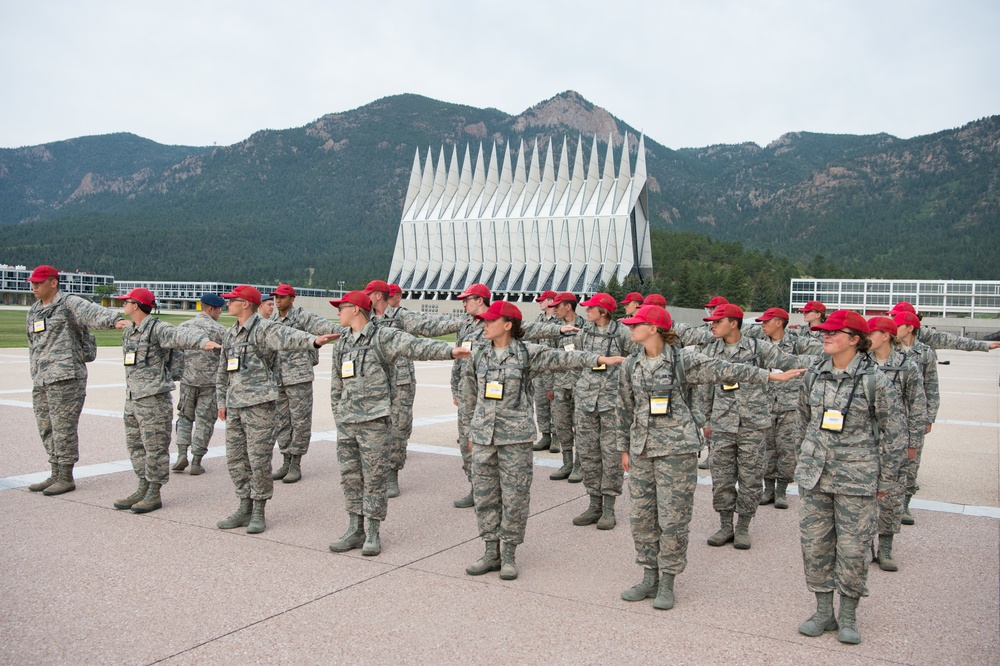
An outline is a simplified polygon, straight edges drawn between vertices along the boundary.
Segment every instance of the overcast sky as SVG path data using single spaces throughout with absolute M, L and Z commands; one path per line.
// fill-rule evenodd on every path
M 0 147 L 31 145 L 80 136 L 127 131 L 167 144 L 203 145 L 236 143 L 259 129 L 300 127 L 327 113 L 349 110 L 385 96 L 409 92 L 514 114 L 570 88 L 666 145 L 674 148 L 749 141 L 765 144 L 790 130 L 863 134 L 884 131 L 903 138 L 950 128 L 1000 111 L 1000 3 L 993 0 L 678 1 L 566 0 L 340 2 L 336 0 L 114 1 L 0 0 Z

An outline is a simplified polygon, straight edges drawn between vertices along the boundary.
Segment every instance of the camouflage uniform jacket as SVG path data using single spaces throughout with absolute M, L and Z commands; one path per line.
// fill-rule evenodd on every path
M 934 328 L 921 326 L 916 332 L 916 339 L 933 349 L 951 349 L 965 351 L 972 351 L 989 352 L 989 342 L 973 339 L 935 330 Z
M 242 324 L 234 323 L 224 337 L 216 379 L 218 408 L 242 408 L 277 400 L 278 388 L 272 368 L 276 353 L 280 350 L 307 350 L 315 347 L 316 336 L 280 324 L 272 320 L 264 319 L 255 313 Z M 231 359 L 238 359 L 238 370 L 226 371 Z
M 168 360 L 170 349 L 201 349 L 210 339 L 205 333 L 196 329 L 182 329 L 151 316 L 146 316 L 139 325 L 131 323 L 122 330 L 122 345 L 125 356 L 126 390 L 127 399 L 134 400 L 173 391 L 174 382 L 170 375 Z
M 537 435 L 534 417 L 532 378 L 539 373 L 594 367 L 600 355 L 594 353 L 568 352 L 512 339 L 508 348 L 499 350 L 490 345 L 470 358 L 463 371 L 459 414 L 463 422 L 460 426 L 460 432 L 469 432 L 472 442 L 479 445 L 507 445 L 534 441 Z M 499 382 L 503 386 L 501 399 L 485 398 L 488 382 Z
M 924 436 L 927 419 L 927 402 L 920 369 L 915 361 L 907 358 L 905 354 L 898 349 L 894 348 L 884 363 L 879 363 L 872 352 L 868 354 L 871 359 L 890 380 L 899 393 L 905 410 L 904 417 L 908 433 L 908 439 L 915 449 Z
M 802 382 L 802 378 L 796 378 L 786 382 L 774 382 L 768 384 L 767 390 L 773 397 L 771 408 L 771 413 L 783 413 L 798 410 L 799 393 Z M 786 330 L 783 338 L 776 343 L 765 336 L 763 339 L 776 345 L 781 351 L 791 355 L 802 356 L 809 355 L 818 357 L 823 354 L 822 342 L 811 336 L 801 336 Z M 761 327 L 753 327 L 757 330 Z
M 546 390 L 563 389 L 573 389 L 578 381 L 580 376 L 583 371 L 574 369 L 559 372 L 545 373 L 542 377 Z M 580 332 L 561 335 L 559 339 L 553 342 L 553 348 L 567 351 L 582 350 L 582 343 L 580 337 Z M 575 320 L 571 325 L 577 328 L 583 329 L 587 322 L 581 315 L 576 315 Z M 566 323 L 561 320 L 555 320 L 561 326 Z
M 610 366 L 603 370 L 596 370 L 591 367 L 582 370 L 574 388 L 575 408 L 584 412 L 607 411 L 618 408 L 618 377 L 620 365 Z M 597 354 L 599 356 L 628 356 L 637 350 L 637 345 L 631 341 L 631 331 L 627 326 L 617 321 L 613 321 L 603 328 L 589 321 L 577 335 L 577 349 Z
M 282 351 L 277 352 L 273 368 L 275 380 L 278 386 L 286 386 L 314 381 L 314 366 L 318 361 L 318 349 L 308 349 L 306 350 Z M 318 336 L 333 333 L 342 332 L 342 327 L 321 316 L 298 307 L 292 306 L 283 319 L 276 309 L 271 318 L 273 322 Z
M 182 352 L 182 362 L 183 370 L 180 382 L 187 385 L 197 387 L 215 387 L 220 355 L 218 350 L 209 351 L 203 350 L 186 350 Z M 221 344 L 226 331 L 225 327 L 203 312 L 195 317 L 180 324 L 177 328 L 196 330 L 209 339 L 217 343 Z
M 736 433 L 742 428 L 763 429 L 771 426 L 771 407 L 775 399 L 765 385 L 740 386 L 733 390 L 724 390 L 722 384 L 701 385 L 695 392 L 695 410 L 707 420 L 714 431 Z M 702 350 L 705 355 L 735 363 L 750 363 L 759 368 L 784 370 L 805 367 L 815 359 L 811 357 L 800 357 L 784 352 L 776 345 L 768 341 L 752 339 L 741 335 L 735 349 L 730 351 L 723 339 L 717 339 Z
M 683 323 L 675 323 L 673 329 L 682 346 L 703 346 L 708 344 L 714 340 L 710 327 L 706 326 L 693 326 Z
M 416 360 L 450 360 L 452 346 L 446 342 L 416 338 L 401 330 L 380 326 L 369 321 L 361 331 L 344 333 L 334 344 L 333 369 L 331 380 L 331 400 L 334 416 L 338 424 L 358 424 L 391 415 L 390 376 L 393 364 L 400 358 L 404 357 Z M 344 378 L 345 364 L 349 364 L 350 375 Z
M 899 395 L 889 379 L 879 370 L 874 370 L 874 423 L 865 384 L 870 363 L 866 354 L 857 354 L 844 371 L 834 370 L 831 358 L 818 359 L 810 369 L 818 374 L 809 391 L 804 388 L 800 393 L 800 414 L 806 428 L 795 473 L 795 481 L 803 488 L 809 490 L 815 487 L 821 476 L 826 475 L 831 492 L 847 495 L 874 496 L 877 491 L 888 492 L 895 487 L 908 442 Z M 842 432 L 834 432 L 820 428 L 824 410 L 836 409 L 844 413 Z
M 623 417 L 630 427 L 623 429 L 618 445 L 619 450 L 650 457 L 699 452 L 701 447 L 698 430 L 702 426 L 690 409 L 693 385 L 698 384 L 739 382 L 748 384 L 766 382 L 769 373 L 764 369 L 745 364 L 732 364 L 694 351 L 667 346 L 659 357 L 650 359 L 642 349 L 622 365 L 619 381 Z M 667 414 L 651 414 L 650 398 L 666 396 L 668 401 Z M 681 367 L 679 373 L 674 363 Z
M 373 313 L 372 320 L 376 325 L 405 331 L 412 336 L 420 336 L 432 338 L 456 332 L 462 320 L 454 317 L 412 312 L 404 308 L 394 308 L 389 306 L 381 316 Z M 415 371 L 413 361 L 405 357 L 398 357 L 393 365 L 390 382 L 393 387 L 412 385 L 415 380 Z
M 915 339 L 913 346 L 909 348 L 903 347 L 902 350 L 908 359 L 915 361 L 921 372 L 922 376 L 927 405 L 927 413 L 928 423 L 935 422 L 940 406 L 940 395 L 937 364 L 937 356 L 934 349 Z
M 56 382 L 72 379 L 87 379 L 87 369 L 83 357 L 83 351 L 76 332 L 82 325 L 100 329 L 112 329 L 122 317 L 118 312 L 95 304 L 76 296 L 58 292 L 47 306 L 36 300 L 27 312 L 26 329 L 28 339 L 30 370 L 34 386 L 40 387 Z M 34 332 L 36 322 L 43 322 L 44 331 Z

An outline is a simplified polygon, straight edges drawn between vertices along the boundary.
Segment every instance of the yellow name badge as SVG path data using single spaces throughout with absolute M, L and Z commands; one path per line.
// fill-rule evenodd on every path
M 498 382 L 487 382 L 485 387 L 484 398 L 498 400 L 503 399 L 503 384 Z
M 342 361 L 341 372 L 341 378 L 350 378 L 355 376 L 354 360 L 348 360 L 343 362 Z
M 575 344 L 571 343 L 564 345 L 563 347 L 565 351 L 575 351 L 576 349 Z
M 32 322 L 32 324 L 34 333 L 40 333 L 46 330 L 45 320 L 36 320 Z
M 649 399 L 649 413 L 652 415 L 664 415 L 668 414 L 669 406 L 670 402 L 668 397 L 657 397 L 651 396 Z
M 239 357 L 228 357 L 227 362 L 226 371 L 231 372 L 238 371 L 240 368 L 240 361 Z
M 136 352 L 132 351 L 133 352 L 124 352 L 124 366 L 131 366 L 136 364 Z
M 592 371 L 598 372 L 602 371 L 606 371 L 607 368 L 606 364 L 602 364 L 594 367 L 593 366 Z
M 821 429 L 824 430 L 836 432 L 840 432 L 843 430 L 844 416 L 839 410 L 825 410 L 823 413 L 821 425 Z
M 722 390 L 727 392 L 734 391 L 739 389 L 739 382 L 732 384 L 722 384 Z
M 470 340 L 464 340 L 461 345 L 463 348 L 471 350 L 472 348 L 472 341 Z

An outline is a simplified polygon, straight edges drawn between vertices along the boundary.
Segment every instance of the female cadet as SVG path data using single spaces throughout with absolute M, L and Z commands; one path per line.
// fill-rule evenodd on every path
M 869 334 L 872 344 L 869 356 L 889 378 L 900 393 L 907 430 L 907 459 L 913 459 L 916 454 L 916 443 L 922 440 L 927 421 L 926 413 L 927 405 L 920 368 L 898 348 L 897 327 L 891 318 L 882 316 L 868 319 Z M 904 468 L 899 475 L 899 482 L 883 497 L 879 499 L 878 533 L 879 537 L 878 550 L 873 558 L 884 571 L 897 571 L 898 567 L 893 557 L 893 536 L 900 532 L 903 504 L 903 489 L 906 478 Z
M 868 594 L 866 586 L 870 547 L 877 524 L 878 510 L 877 497 L 889 493 L 897 482 L 907 442 L 898 392 L 865 353 L 870 347 L 867 322 L 859 313 L 838 309 L 825 322 L 812 328 L 824 334 L 824 357 L 808 369 L 800 396 L 800 411 L 806 427 L 795 475 L 800 491 L 800 534 L 807 587 L 816 594 L 817 611 L 798 628 L 806 636 L 820 636 L 826 631 L 837 631 L 840 642 L 855 644 L 861 642 L 855 614 L 859 598 Z M 833 591 L 840 591 L 839 617 L 833 617 Z
M 475 315 L 483 324 L 484 336 L 489 343 L 477 349 L 463 370 L 460 393 L 462 405 L 459 411 L 461 432 L 469 433 L 469 445 L 472 456 L 472 479 L 475 507 L 480 534 L 485 542 L 485 554 L 466 569 L 468 575 L 479 575 L 500 569 L 500 579 L 511 580 L 518 576 L 515 560 L 515 547 L 523 542 L 528 512 L 533 468 L 532 447 L 536 434 L 533 413 L 532 378 L 539 373 L 620 364 L 625 357 L 559 350 L 523 342 L 522 315 L 517 307 L 505 301 L 495 301 L 487 311 Z
M 673 578 L 685 569 L 689 525 L 692 515 L 700 442 L 695 422 L 689 407 L 691 384 L 714 383 L 785 381 L 803 374 L 802 369 L 772 374 L 766 369 L 746 364 L 733 364 L 678 347 L 670 314 L 662 307 L 647 305 L 621 322 L 631 327 L 631 338 L 644 352 L 628 357 L 619 374 L 619 386 L 626 428 L 619 443 L 620 456 L 624 470 L 630 472 L 629 487 L 632 500 L 631 525 L 638 563 L 644 570 L 644 580 L 620 594 L 625 601 L 638 601 L 655 596 L 653 607 L 669 610 L 674 605 Z

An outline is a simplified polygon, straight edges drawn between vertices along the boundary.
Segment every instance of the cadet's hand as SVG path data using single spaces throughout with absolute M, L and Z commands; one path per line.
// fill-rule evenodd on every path
M 991 350 L 995 349 L 1000 348 L 1000 341 L 992 341 L 994 342 L 989 342 L 989 349 Z
M 319 348 L 341 337 L 339 333 L 332 333 L 318 336 L 314 342 L 314 347 Z
M 223 348 L 220 344 L 213 341 L 209 341 L 204 347 L 205 351 L 209 351 L 221 349 Z
M 457 347 L 453 347 L 451 351 L 451 357 L 454 359 L 464 358 L 468 358 L 471 354 L 471 350 L 465 347 L 459 346 Z
M 467 448 L 471 453 L 472 449 L 472 442 L 470 438 L 467 443 Z
M 115 324 L 115 328 L 120 330 L 121 329 L 125 328 L 128 324 L 128 323 L 130 323 L 123 319 L 119 319 Z
M 621 455 L 622 455 L 622 467 L 624 472 L 628 473 L 630 470 L 630 459 L 628 451 L 623 451 Z
M 547 391 L 546 392 L 546 397 L 550 402 L 554 401 L 554 391 L 550 390 L 549 390 Z
M 710 427 L 704 427 L 703 430 L 704 437 L 708 439 L 711 439 L 712 435 L 712 428 Z
M 218 411 L 218 419 L 222 421 L 226 421 L 226 408 L 219 408 Z
M 453 402 L 455 406 L 458 406 L 459 402 L 458 398 L 453 398 Z
M 615 365 L 623 363 L 626 357 L 622 356 L 601 356 L 598 360 L 598 365 Z
M 877 491 L 877 499 L 881 499 L 885 497 L 886 496 L 886 492 L 882 491 Z
M 562 334 L 566 334 L 578 332 L 580 330 L 578 327 L 567 325 L 563 325 L 560 330 Z
M 907 458 L 911 461 L 915 459 L 917 454 L 917 449 L 914 447 L 909 447 L 907 450 Z
M 925 435 L 930 433 L 932 429 L 932 424 L 930 423 L 929 422 L 926 426 L 925 431 Z
M 781 382 L 786 382 L 802 375 L 806 372 L 805 368 L 789 370 L 781 373 L 772 373 L 768 375 L 768 381 Z

